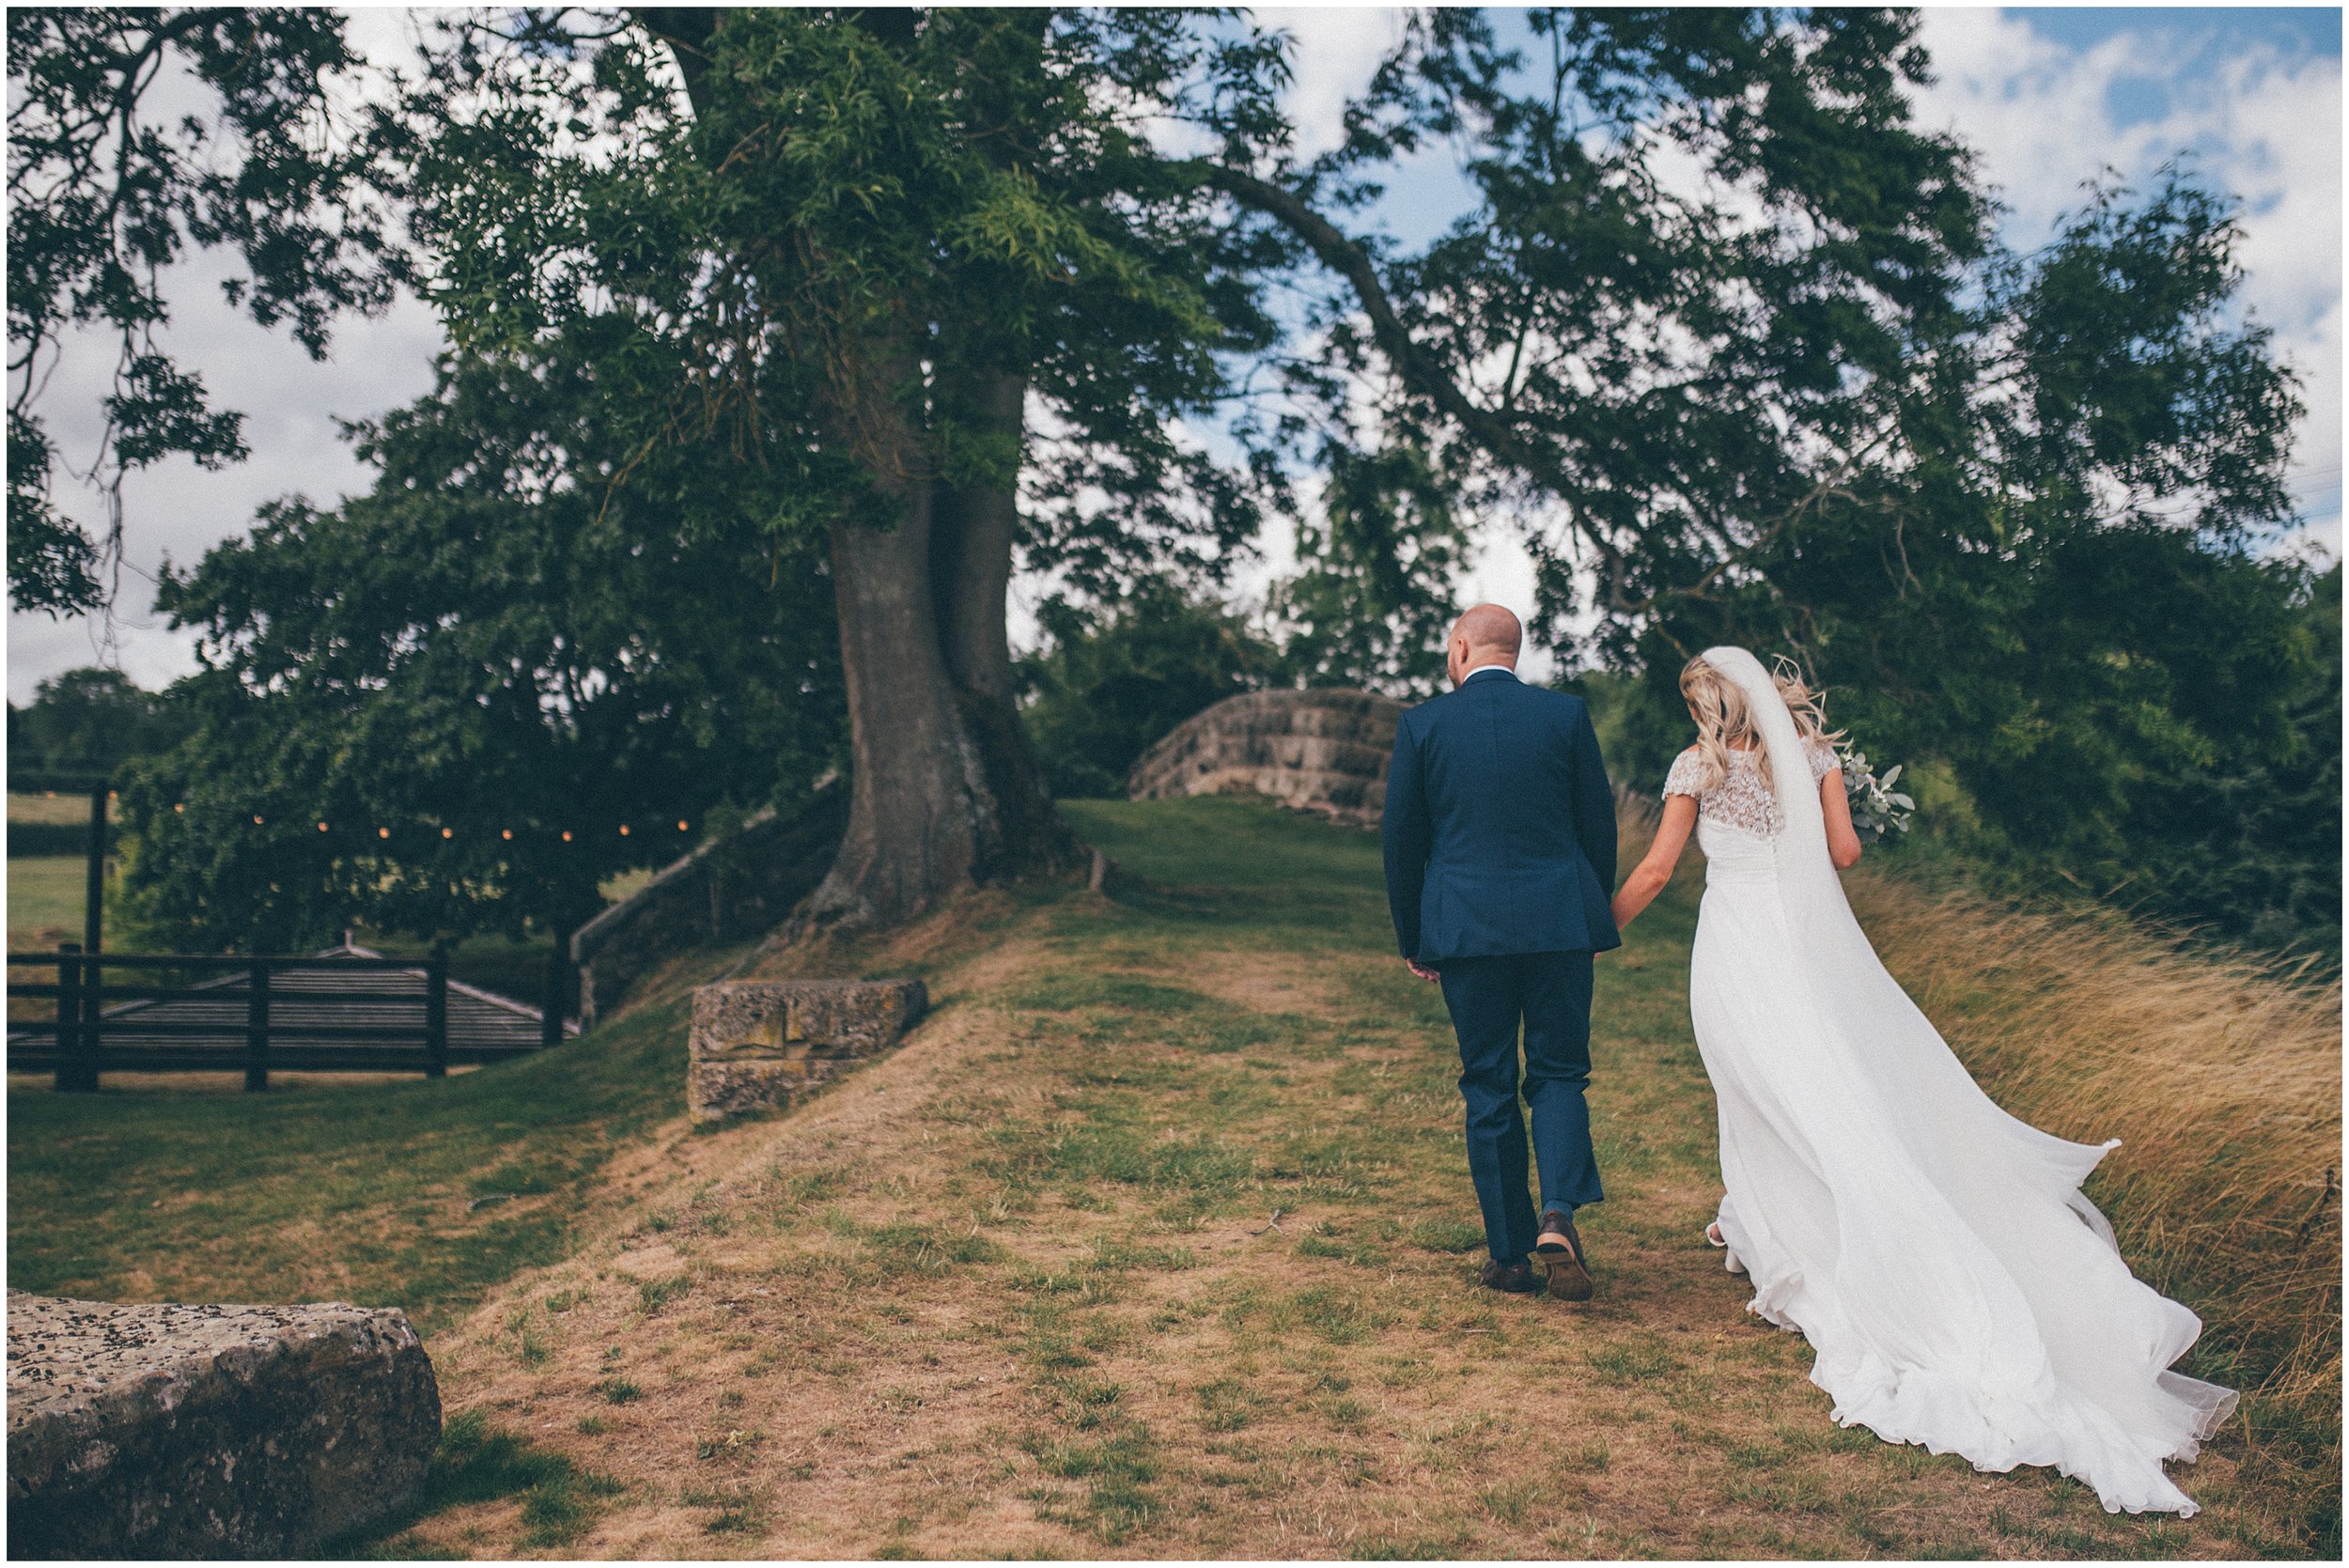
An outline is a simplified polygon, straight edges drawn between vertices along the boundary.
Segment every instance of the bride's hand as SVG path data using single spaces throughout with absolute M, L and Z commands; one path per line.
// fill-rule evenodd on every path
M 1694 797 L 1674 794 L 1666 796 L 1657 832 L 1645 856 L 1626 879 L 1610 904 L 1610 913 L 1619 932 L 1648 906 L 1669 881 L 1694 826 L 1698 806 Z

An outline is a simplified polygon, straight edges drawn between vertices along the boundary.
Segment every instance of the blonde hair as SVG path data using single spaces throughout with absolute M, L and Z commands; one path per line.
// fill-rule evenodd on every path
M 1727 775 L 1731 742 L 1737 742 L 1756 753 L 1755 762 L 1765 788 L 1774 788 L 1769 759 L 1741 688 L 1700 655 L 1687 661 L 1678 684 L 1697 721 L 1701 791 L 1719 789 Z M 1772 678 L 1794 721 L 1799 739 L 1831 745 L 1843 732 L 1828 730 L 1821 694 L 1812 691 L 1792 660 L 1777 655 Z

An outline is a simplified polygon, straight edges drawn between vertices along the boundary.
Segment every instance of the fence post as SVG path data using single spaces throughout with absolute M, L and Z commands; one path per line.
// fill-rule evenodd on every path
M 435 946 L 427 963 L 426 1022 L 427 1078 L 440 1079 L 446 1077 L 448 1049 L 446 1017 L 446 956 L 444 948 Z
M 568 967 L 566 961 L 568 931 L 559 926 L 552 929 L 553 942 L 548 962 L 542 1009 L 541 1048 L 551 1048 L 564 1041 L 563 1023 L 567 1013 Z
M 247 1032 L 246 1091 L 264 1092 L 269 1086 L 270 980 L 267 961 L 257 961 L 250 967 Z
M 101 951 L 104 864 L 107 853 L 109 789 L 103 782 L 91 787 L 90 828 L 87 843 L 86 875 L 85 949 L 93 955 Z
M 58 1054 L 54 1085 L 57 1092 L 84 1092 L 80 986 L 81 981 L 80 944 L 65 942 L 59 944 L 57 964 L 59 993 L 55 1005 L 55 1031 Z

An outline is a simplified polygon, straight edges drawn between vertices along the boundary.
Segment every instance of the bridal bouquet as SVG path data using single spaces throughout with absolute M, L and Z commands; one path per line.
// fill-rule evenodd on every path
M 1912 797 L 1892 789 L 1905 766 L 1896 764 L 1879 778 L 1874 772 L 1864 753 L 1851 748 L 1847 739 L 1838 752 L 1853 825 L 1865 841 L 1877 842 L 1892 831 L 1906 832 L 1915 810 Z

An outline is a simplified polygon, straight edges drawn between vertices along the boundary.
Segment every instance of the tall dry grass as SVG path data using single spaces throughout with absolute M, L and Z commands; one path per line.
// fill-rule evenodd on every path
M 2186 1369 L 2248 1392 L 2241 1420 L 2250 1464 L 2273 1464 L 2315 1478 L 2304 1528 L 2320 1538 L 2338 1529 L 2341 1397 L 2341 996 L 2340 983 L 2245 956 L 2182 951 L 2159 933 L 2104 911 L 2018 908 L 1942 878 L 1919 879 L 1877 860 L 1845 877 L 1846 893 L 1879 955 L 1994 1099 L 2038 1126 L 2082 1141 L 2123 1141 L 2088 1184 L 2139 1276 L 2198 1311 L 2206 1328 Z M 1651 802 L 1626 800 L 1618 822 L 1626 858 L 1643 852 L 1656 814 Z
M 2115 914 L 2021 909 L 1957 887 L 1929 885 L 1871 868 L 1846 879 L 1854 908 L 1884 961 L 1988 1091 L 2010 1110 L 2056 1134 L 2087 1141 L 2121 1138 L 2087 1189 L 2109 1216 L 2136 1273 L 2201 1312 L 2207 1327 L 2191 1361 L 2200 1374 L 2258 1393 L 2245 1418 L 2255 1436 L 2326 1451 L 2326 1468 L 2337 1476 L 2341 1393 L 2341 995 L 2338 978 L 2319 982 L 2256 959 L 2186 951 Z

